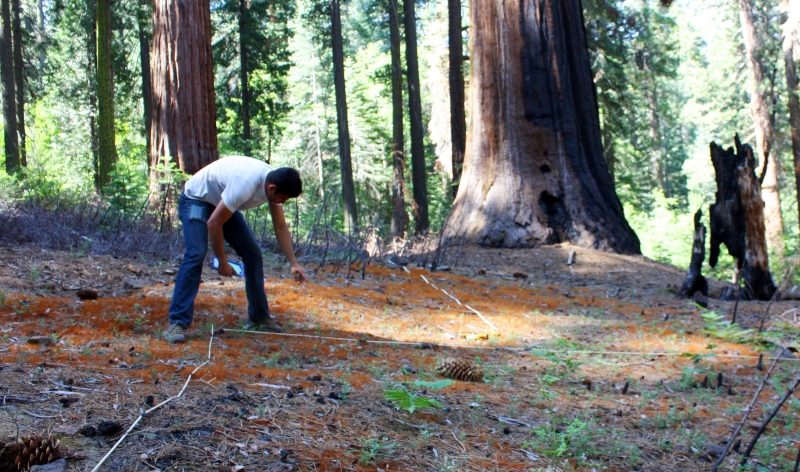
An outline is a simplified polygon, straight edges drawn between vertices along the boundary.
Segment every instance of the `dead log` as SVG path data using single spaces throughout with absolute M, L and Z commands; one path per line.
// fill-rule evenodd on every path
M 738 135 L 735 135 L 736 153 L 732 147 L 725 150 L 712 141 L 710 146 L 711 158 L 715 169 L 717 188 L 715 203 L 710 206 L 711 226 L 710 257 L 709 262 L 712 267 L 716 266 L 720 252 L 720 245 L 724 243 L 730 255 L 734 257 L 739 274 L 744 281 L 744 286 L 740 292 L 741 299 L 750 300 L 754 299 L 767 300 L 772 298 L 777 289 L 770 274 L 766 243 L 764 217 L 764 205 L 761 195 L 761 186 L 755 174 L 755 161 L 751 147 L 740 142 Z
M 702 210 L 698 210 L 695 214 L 694 219 L 694 240 L 691 261 L 686 277 L 679 292 L 679 297 L 684 298 L 690 298 L 697 292 L 701 292 L 704 296 L 708 296 L 708 283 L 701 271 L 705 256 L 705 249 L 706 227 L 701 221 L 702 215 Z

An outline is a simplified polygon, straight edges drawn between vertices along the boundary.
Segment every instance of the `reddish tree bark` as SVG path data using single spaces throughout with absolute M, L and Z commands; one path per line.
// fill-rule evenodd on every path
M 463 176 L 447 228 L 447 236 L 488 246 L 529 247 L 566 241 L 582 246 L 623 253 L 640 253 L 639 241 L 626 221 L 603 157 L 597 102 L 586 45 L 580 0 L 529 0 L 502 3 L 489 0 L 476 0 L 471 7 L 471 74 L 470 121 Z
M 153 122 L 151 131 L 150 166 L 156 167 L 160 158 L 168 155 L 185 173 L 192 174 L 219 158 L 217 139 L 211 40 L 210 6 L 208 1 L 170 0 L 155 0 L 153 15 Z
M 750 0 L 738 0 L 743 37 L 749 73 L 750 97 L 750 108 L 755 128 L 757 157 L 760 163 L 768 162 L 761 186 L 765 207 L 766 228 L 768 243 L 777 254 L 783 254 L 783 223 L 780 205 L 779 183 L 780 165 L 780 156 L 772 150 L 774 138 L 774 125 L 770 116 L 767 96 L 762 90 L 762 84 L 764 76 L 762 64 L 758 56 L 761 48 L 761 44 L 758 37 Z

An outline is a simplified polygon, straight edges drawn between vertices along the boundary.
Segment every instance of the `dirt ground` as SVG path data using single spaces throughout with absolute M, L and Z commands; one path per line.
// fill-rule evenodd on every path
M 432 273 L 411 263 L 406 270 L 380 259 L 369 262 L 361 279 L 361 266 L 310 268 L 311 283 L 297 286 L 280 257 L 265 255 L 266 287 L 273 315 L 287 328 L 287 335 L 237 332 L 248 315 L 243 279 L 224 279 L 206 267 L 187 344 L 170 346 L 161 337 L 179 260 L 144 260 L 42 250 L 32 246 L 0 247 L 0 421 L 0 445 L 19 436 L 52 434 L 59 438 L 70 469 L 90 471 L 150 406 L 172 398 L 166 405 L 144 415 L 100 469 L 124 471 L 185 470 L 368 470 L 453 471 L 558 470 L 665 471 L 710 470 L 765 375 L 777 345 L 799 329 L 795 300 L 772 303 L 766 337 L 751 333 L 767 309 L 767 302 L 739 302 L 735 329 L 713 316 L 730 317 L 735 303 L 710 299 L 708 310 L 675 296 L 685 272 L 641 257 L 615 255 L 564 245 L 530 250 L 453 248 L 445 260 L 449 270 Z M 747 464 L 755 470 L 791 470 L 798 455 L 800 402 L 796 397 L 786 403 L 756 445 Z M 786 352 L 744 425 L 740 453 L 795 375 L 800 364 Z M 468 361 L 484 371 L 483 382 L 458 381 L 438 391 L 418 382 L 439 380 L 435 367 L 448 357 Z M 390 401 L 388 391 L 398 391 L 425 406 L 411 412 Z M 103 422 L 118 422 L 121 431 L 90 435 Z M 733 452 L 720 470 L 735 470 L 743 455 Z M 79 300 L 79 290 L 97 292 L 96 300 Z M 727 284 L 712 280 L 712 297 Z M 0 471 L 15 470 L 0 457 Z M 764 353 L 764 369 L 757 369 L 758 355 Z M 566 265 L 571 251 L 577 252 L 574 265 Z

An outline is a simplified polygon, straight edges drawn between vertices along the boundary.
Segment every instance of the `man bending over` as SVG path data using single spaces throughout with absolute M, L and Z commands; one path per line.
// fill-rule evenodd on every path
M 301 283 L 309 280 L 294 256 L 291 237 L 283 212 L 283 203 L 300 195 L 302 191 L 302 182 L 297 171 L 291 168 L 274 169 L 264 162 L 249 157 L 233 156 L 215 161 L 202 169 L 186 182 L 179 204 L 178 210 L 183 230 L 185 253 L 177 276 L 169 314 L 169 325 L 163 337 L 170 343 L 186 342 L 186 332 L 193 319 L 194 302 L 200 285 L 202 269 L 209 241 L 219 263 L 218 273 L 223 276 L 233 276 L 233 269 L 227 261 L 223 241 L 227 242 L 242 259 L 244 266 L 245 287 L 248 303 L 248 328 L 281 333 L 285 330 L 270 315 L 264 285 L 262 252 L 253 234 L 240 211 L 260 206 L 268 201 L 274 231 L 279 245 L 291 264 L 291 272 Z

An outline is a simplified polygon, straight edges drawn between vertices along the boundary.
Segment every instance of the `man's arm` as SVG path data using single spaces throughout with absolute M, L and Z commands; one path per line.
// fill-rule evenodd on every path
M 295 258 L 290 232 L 284 216 L 283 206 L 269 202 L 269 208 L 273 224 L 274 231 L 279 245 L 289 261 L 291 265 L 291 272 L 300 283 L 308 281 L 306 274 Z
M 209 238 L 214 253 L 219 261 L 218 274 L 225 276 L 233 276 L 233 269 L 228 263 L 224 248 L 223 226 L 231 217 L 234 213 L 221 201 L 212 213 L 207 222 Z

